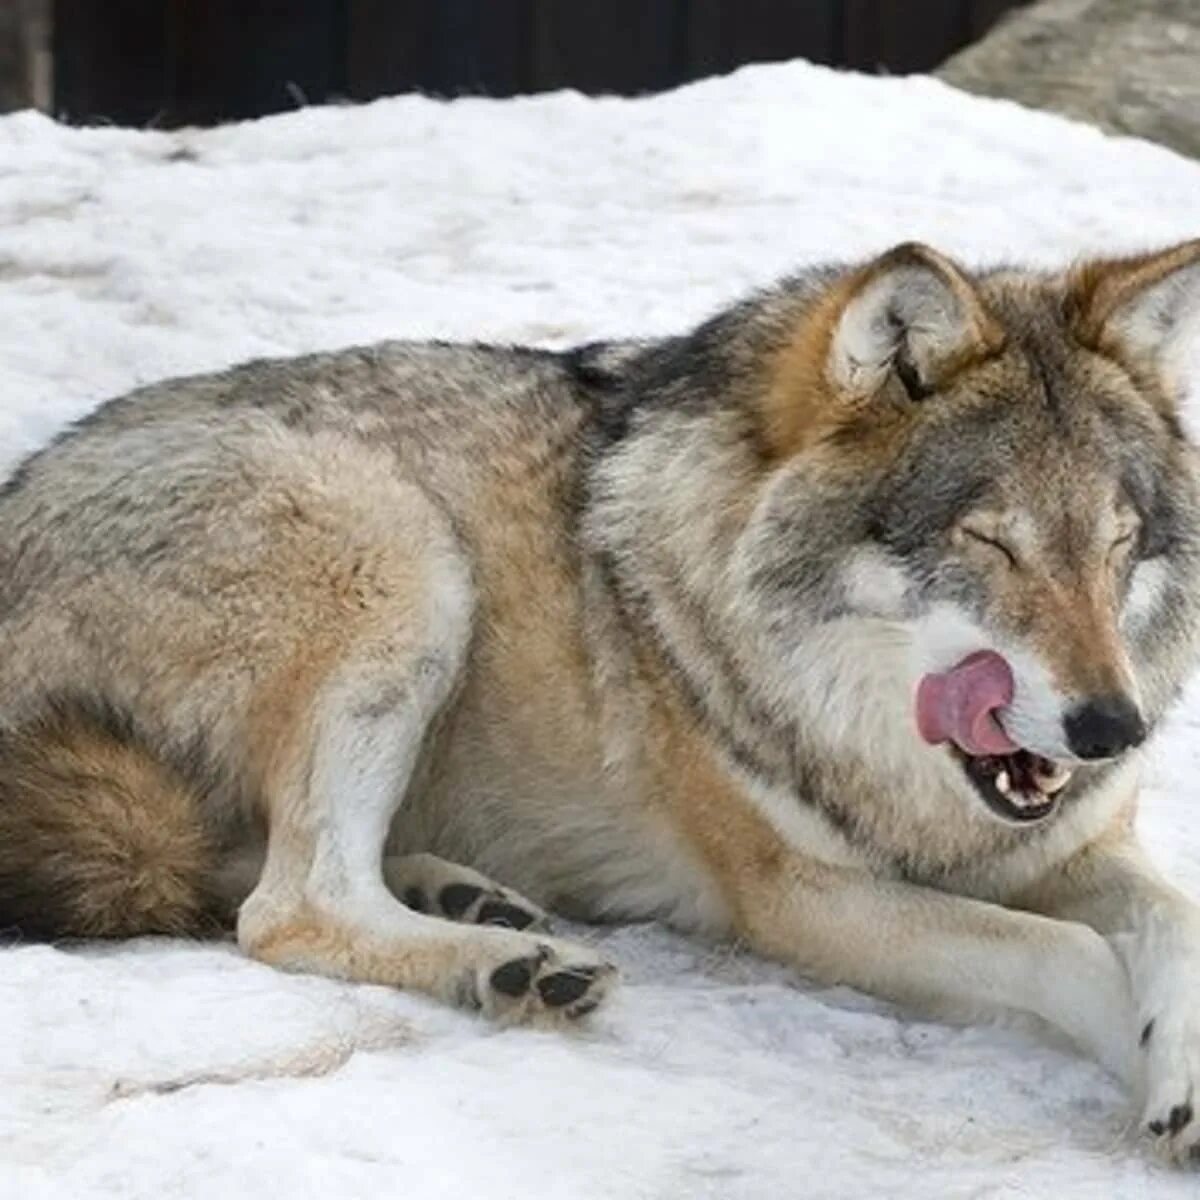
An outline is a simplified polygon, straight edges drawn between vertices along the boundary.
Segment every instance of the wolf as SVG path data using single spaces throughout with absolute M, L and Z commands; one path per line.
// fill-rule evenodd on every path
M 1182 420 L 1180 355 L 1200 293 L 1200 240 L 1149 253 L 1045 269 L 971 269 L 929 246 L 907 242 L 866 261 L 806 268 L 677 337 L 549 350 L 392 342 L 161 383 L 110 401 L 18 467 L 0 492 L 0 926 L 31 938 L 235 935 L 244 952 L 276 967 L 410 989 L 502 1019 L 571 1024 L 611 992 L 616 971 L 596 950 L 549 934 L 547 912 L 588 921 L 656 920 L 709 937 L 736 938 L 809 976 L 955 1017 L 1013 1011 L 1052 1025 L 1135 1089 L 1148 1133 L 1176 1161 L 1200 1147 L 1200 909 L 1155 872 L 1133 828 L 1142 750 L 1189 676 L 1200 630 L 1200 472 Z

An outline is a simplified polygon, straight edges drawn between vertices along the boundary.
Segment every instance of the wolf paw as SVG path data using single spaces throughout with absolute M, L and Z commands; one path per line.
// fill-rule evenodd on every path
M 1161 1154 L 1172 1162 L 1200 1164 L 1200 1004 L 1186 1006 L 1178 1015 L 1167 1011 L 1146 1022 L 1142 1031 L 1141 1044 L 1146 1057 L 1147 1098 L 1142 1123 Z
M 616 982 L 616 969 L 587 948 L 529 938 L 525 951 L 496 964 L 490 963 L 473 971 L 468 981 L 467 1003 L 478 1008 L 486 1015 L 506 1023 L 542 1023 L 547 1020 L 573 1022 L 585 1017 L 599 1007 Z
M 436 894 L 434 912 L 453 920 L 474 924 L 499 926 L 519 930 L 548 928 L 549 921 L 546 913 L 515 891 L 495 884 L 481 885 L 465 882 L 455 882 L 442 887 Z
M 385 864 L 385 872 L 390 889 L 415 911 L 467 924 L 492 925 L 518 930 L 545 930 L 549 928 L 549 919 L 545 911 L 514 890 L 498 884 L 476 871 L 427 854 L 419 854 L 388 860 Z

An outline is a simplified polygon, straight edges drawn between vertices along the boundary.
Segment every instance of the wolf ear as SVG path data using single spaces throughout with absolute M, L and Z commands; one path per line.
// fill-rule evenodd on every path
M 986 311 L 973 283 L 955 263 L 920 243 L 901 244 L 866 266 L 852 280 L 833 328 L 827 363 L 828 379 L 842 390 L 861 396 L 875 394 L 893 374 L 914 400 L 922 400 L 961 367 L 1000 348 L 1004 331 Z
M 1074 269 L 1067 277 L 1067 314 L 1076 337 L 1086 346 L 1114 357 L 1129 356 L 1165 365 L 1179 338 L 1193 320 L 1200 317 L 1200 238 L 1156 253 L 1128 258 L 1087 262 Z

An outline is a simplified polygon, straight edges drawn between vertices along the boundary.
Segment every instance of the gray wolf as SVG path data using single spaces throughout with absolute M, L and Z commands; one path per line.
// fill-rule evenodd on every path
M 1085 262 L 1056 271 L 970 270 L 925 245 L 905 244 L 869 261 L 807 269 L 678 337 L 566 351 L 388 343 L 154 385 L 108 403 L 17 469 L 0 496 L 0 926 L 43 938 L 235 932 L 246 953 L 277 966 L 416 990 L 506 1020 L 576 1021 L 605 1000 L 615 972 L 594 950 L 549 935 L 546 911 L 589 920 L 655 919 L 709 936 L 734 936 L 811 976 L 956 1016 L 1011 1009 L 1051 1024 L 1132 1086 L 1151 1136 L 1177 1160 L 1200 1146 L 1200 910 L 1151 868 L 1134 835 L 1139 760 L 1192 667 L 1200 624 L 1200 475 L 1180 419 L 1175 359 L 1200 289 L 1200 240 L 1142 256 Z

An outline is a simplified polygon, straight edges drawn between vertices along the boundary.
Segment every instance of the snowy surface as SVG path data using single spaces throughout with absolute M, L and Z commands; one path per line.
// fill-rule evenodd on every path
M 315 110 L 211 132 L 70 131 L 27 113 L 0 122 L 0 468 L 102 397 L 146 381 L 241 360 L 402 335 L 563 342 L 602 335 L 675 331 L 751 286 L 812 258 L 862 254 L 914 236 L 975 260 L 1060 261 L 1079 252 L 1134 248 L 1200 233 L 1200 167 L 1165 151 L 947 89 L 933 81 L 847 77 L 799 64 L 750 70 L 647 101 L 587 100 L 571 94 L 505 102 L 398 99 L 356 109 Z M 846 991 L 818 991 L 755 959 L 648 929 L 589 931 L 625 966 L 627 986 L 591 1033 L 573 1038 L 493 1029 L 410 996 L 273 973 L 225 947 L 154 943 L 78 953 L 37 946 L 0 952 L 0 1199 L 356 1198 L 769 1199 L 788 1197 L 1161 1197 L 1194 1195 L 1199 1182 L 1163 1170 L 1127 1138 L 1125 1100 L 1099 1069 L 1028 1035 L 990 1028 L 963 1030 L 905 1018 Z M 1200 894 L 1200 813 L 1194 800 L 1200 692 L 1159 748 L 1143 828 L 1164 866 Z

